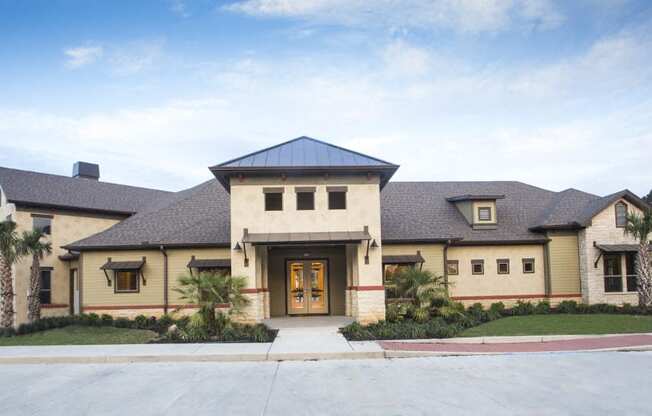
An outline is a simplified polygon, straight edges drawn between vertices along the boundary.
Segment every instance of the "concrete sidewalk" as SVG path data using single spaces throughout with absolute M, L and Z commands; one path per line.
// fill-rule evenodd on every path
M 542 352 L 586 351 L 652 350 L 652 334 L 607 335 L 597 336 L 491 337 L 416 340 L 368 341 L 349 342 L 338 332 L 336 326 L 284 326 L 278 323 L 279 334 L 273 343 L 222 343 L 109 345 L 0 347 L 0 364 L 120 363 L 145 362 L 226 362 L 249 361 L 293 361 L 339 359 L 365 359 L 465 355 L 502 354 Z

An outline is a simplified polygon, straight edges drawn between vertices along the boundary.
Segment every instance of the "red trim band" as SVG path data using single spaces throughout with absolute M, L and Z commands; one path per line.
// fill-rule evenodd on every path
M 270 290 L 267 288 L 246 288 L 241 290 L 241 293 L 251 294 L 264 292 L 268 292 Z
M 480 300 L 503 299 L 522 299 L 545 298 L 568 298 L 581 297 L 581 294 L 559 294 L 547 296 L 544 294 L 522 294 L 518 295 L 494 295 L 462 296 L 452 296 L 451 298 L 454 300 Z
M 365 291 L 370 291 L 383 290 L 386 288 L 382 285 L 378 285 L 376 286 L 350 286 L 347 288 L 348 290 Z
M 67 304 L 42 304 L 41 307 L 43 309 L 54 309 L 63 308 L 67 308 L 70 306 Z

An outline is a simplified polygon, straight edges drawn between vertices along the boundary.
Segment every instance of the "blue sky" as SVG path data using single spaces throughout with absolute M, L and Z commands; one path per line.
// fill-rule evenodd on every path
M 557 191 L 572 187 L 604 195 L 625 188 L 644 195 L 651 189 L 650 152 L 652 145 L 652 2 L 629 0 L 403 0 L 356 0 L 40 1 L 0 0 L 0 165 L 69 175 L 73 161 L 100 162 L 103 180 L 174 190 L 186 188 L 211 177 L 207 166 L 305 134 L 374 155 L 401 165 L 395 180 L 518 180 Z

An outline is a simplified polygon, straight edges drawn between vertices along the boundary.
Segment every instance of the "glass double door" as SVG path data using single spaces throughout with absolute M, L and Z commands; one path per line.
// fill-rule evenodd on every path
M 326 314 L 329 312 L 328 303 L 328 278 L 326 261 L 320 260 L 291 260 L 287 262 L 288 314 Z

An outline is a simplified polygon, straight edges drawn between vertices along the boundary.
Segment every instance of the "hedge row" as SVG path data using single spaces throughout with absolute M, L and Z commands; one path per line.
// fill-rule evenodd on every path
M 633 314 L 652 315 L 652 308 L 642 308 L 628 304 L 620 306 L 605 304 L 588 305 L 574 301 L 562 301 L 553 309 L 548 301 L 544 300 L 537 303 L 526 301 L 519 301 L 511 308 L 506 308 L 502 302 L 493 303 L 489 308 L 485 308 L 481 303 L 477 303 L 465 309 L 460 303 L 446 309 L 435 307 L 431 310 L 432 317 L 425 321 L 420 321 L 411 313 L 408 306 L 406 314 L 399 314 L 395 311 L 400 308 L 395 304 L 391 307 L 392 313 L 387 316 L 388 320 L 365 326 L 355 323 L 341 329 L 342 334 L 349 340 L 380 340 L 403 339 L 448 338 L 456 336 L 465 329 L 504 317 L 554 313 L 571 314 Z
M 101 315 L 91 313 L 68 316 L 42 318 L 32 323 L 26 323 L 19 325 L 17 329 L 11 328 L 0 328 L 0 336 L 9 337 L 19 335 L 23 335 L 57 328 L 61 328 L 72 325 L 85 326 L 110 326 L 119 328 L 142 329 L 151 330 L 163 334 L 170 326 L 176 322 L 172 317 L 165 315 L 157 319 L 156 317 L 147 317 L 143 315 L 136 316 L 133 320 L 125 318 L 114 318 L 110 315 L 105 314 Z

